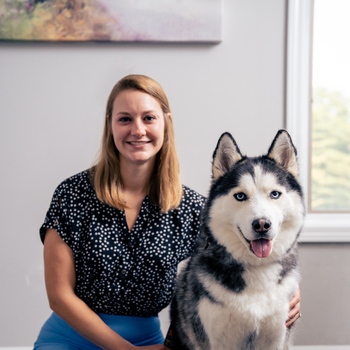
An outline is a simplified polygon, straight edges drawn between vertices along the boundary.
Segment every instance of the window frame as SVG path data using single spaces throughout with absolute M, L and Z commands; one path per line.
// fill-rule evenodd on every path
M 310 180 L 309 176 L 310 172 L 309 166 L 311 158 L 310 151 L 310 136 L 312 92 L 312 82 L 311 78 L 312 66 L 312 44 L 313 10 L 314 0 L 288 0 L 287 31 L 287 51 L 286 94 L 286 128 L 291 135 L 298 152 L 298 158 L 300 169 L 300 180 L 304 189 L 306 209 L 308 208 L 309 198 L 309 191 L 308 184 Z M 313 213 L 307 212 L 304 227 L 300 237 L 300 242 L 350 242 L 350 213 Z

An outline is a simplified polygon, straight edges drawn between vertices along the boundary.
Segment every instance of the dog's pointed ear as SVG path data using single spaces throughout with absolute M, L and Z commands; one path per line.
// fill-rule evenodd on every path
M 218 142 L 215 150 L 213 154 L 212 169 L 212 178 L 215 179 L 221 176 L 225 173 L 238 161 L 242 159 L 242 155 L 235 141 L 230 133 L 226 132 L 221 135 L 221 136 Z
M 282 129 L 278 131 L 269 149 L 267 156 L 276 161 L 280 165 L 289 171 L 294 177 L 298 178 L 298 172 L 297 153 L 296 149 L 293 144 L 292 140 L 288 132 Z

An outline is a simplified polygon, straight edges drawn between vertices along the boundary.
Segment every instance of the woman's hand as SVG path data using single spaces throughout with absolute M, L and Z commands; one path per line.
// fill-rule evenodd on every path
M 301 297 L 300 288 L 298 287 L 290 302 L 290 309 L 288 315 L 288 319 L 286 322 L 286 326 L 287 328 L 291 328 L 291 327 L 295 322 L 297 320 L 301 317 L 301 311 L 300 313 L 301 307 Z

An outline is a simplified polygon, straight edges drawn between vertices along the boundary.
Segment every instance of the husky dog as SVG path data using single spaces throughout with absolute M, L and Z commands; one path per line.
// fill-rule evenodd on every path
M 231 134 L 225 133 L 221 136 L 213 155 L 212 170 L 212 184 L 203 214 L 201 230 L 194 252 L 187 265 L 179 275 L 177 289 L 171 307 L 172 350 L 280 350 L 289 348 L 290 330 L 285 325 L 289 309 L 289 302 L 299 283 L 299 274 L 297 268 L 297 240 L 301 231 L 304 219 L 304 209 L 302 189 L 297 179 L 298 173 L 296 150 L 287 131 L 279 130 L 266 155 L 255 158 L 243 156 Z

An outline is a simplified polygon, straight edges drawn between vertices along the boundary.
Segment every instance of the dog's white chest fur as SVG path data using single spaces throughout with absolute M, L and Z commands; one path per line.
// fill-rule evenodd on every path
M 287 278 L 279 285 L 276 280 L 280 266 L 276 264 L 273 268 L 266 269 L 262 266 L 244 273 L 244 278 L 247 283 L 246 288 L 240 293 L 233 293 L 207 276 L 201 276 L 200 280 L 217 302 L 213 302 L 206 298 L 202 299 L 198 306 L 198 313 L 210 343 L 210 349 L 231 350 L 250 349 L 249 345 L 254 342 L 256 350 L 274 349 L 279 350 L 284 349 L 286 330 L 284 325 L 287 318 L 290 297 L 297 287 L 297 276 L 291 276 Z

